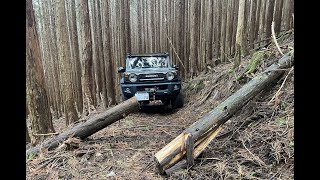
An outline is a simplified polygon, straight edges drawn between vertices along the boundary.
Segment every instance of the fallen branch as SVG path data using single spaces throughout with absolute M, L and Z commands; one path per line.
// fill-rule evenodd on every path
M 217 87 L 218 84 L 215 85 L 210 88 L 209 92 L 200 102 L 199 104 L 198 102 L 199 105 L 206 101 L 213 91 L 215 87 Z
M 47 136 L 60 134 L 57 132 L 53 133 L 41 134 L 32 134 L 35 136 Z
M 244 141 L 242 141 L 242 144 L 244 147 L 254 159 L 255 160 L 257 161 L 260 166 L 262 166 L 260 165 L 266 166 L 266 165 L 258 156 L 254 154 L 245 146 Z
M 286 76 L 280 87 L 273 97 L 272 98 L 268 103 L 270 105 L 271 102 L 279 95 L 280 91 L 283 87 L 287 79 L 287 78 L 293 69 L 293 67 L 292 67 Z
M 129 150 L 138 151 L 153 151 L 157 149 L 148 149 L 150 148 L 142 149 L 128 148 L 104 148 L 103 150 L 109 151 L 112 150 L 116 150 L 120 151 L 124 150 L 125 151 Z

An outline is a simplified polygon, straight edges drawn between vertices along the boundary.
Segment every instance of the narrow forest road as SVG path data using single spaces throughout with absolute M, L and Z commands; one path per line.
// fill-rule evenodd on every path
M 143 108 L 140 112 L 134 113 L 94 134 L 80 143 L 79 148 L 70 153 L 73 157 L 80 153 L 82 157 L 73 159 L 72 164 L 66 163 L 72 167 L 79 167 L 68 169 L 65 173 L 66 176 L 70 175 L 81 178 L 94 178 L 103 179 L 112 171 L 119 177 L 132 179 L 142 174 L 147 179 L 153 179 L 161 176 L 157 174 L 157 171 L 153 161 L 153 155 L 178 135 L 196 119 L 195 113 L 190 112 L 187 116 L 184 108 L 171 111 L 166 109 L 160 105 Z M 62 130 L 61 126 L 65 123 L 60 119 L 53 122 L 57 130 Z M 91 115 L 93 115 L 100 112 L 98 110 Z M 104 167 L 108 170 L 101 171 Z M 82 171 L 78 172 L 80 166 Z M 87 166 L 91 167 L 86 169 Z

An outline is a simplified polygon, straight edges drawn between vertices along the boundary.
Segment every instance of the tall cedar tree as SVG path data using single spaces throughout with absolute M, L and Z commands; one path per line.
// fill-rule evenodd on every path
M 36 25 L 33 7 L 32 0 L 26 0 L 26 75 L 27 97 L 28 115 L 31 125 L 31 143 L 35 144 L 45 137 L 43 136 L 38 136 L 35 134 L 42 134 L 47 133 L 54 132 L 54 128 L 52 123 L 52 119 L 49 105 L 48 100 L 44 78 L 44 71 L 42 66 L 42 62 L 40 53 L 40 49 L 37 31 L 36 30 Z
M 239 67 L 241 61 L 241 57 L 243 52 L 242 50 L 244 47 L 243 48 L 244 34 L 244 29 L 243 27 L 245 22 L 244 21 L 245 2 L 245 0 L 240 0 L 239 3 L 238 21 L 236 37 L 236 52 L 234 66 L 233 68 L 236 69 Z
M 72 63 L 70 59 L 70 55 L 68 39 L 68 32 L 66 24 L 66 20 L 65 1 L 63 0 L 55 0 L 55 16 L 56 32 L 59 62 L 60 66 L 61 78 L 60 78 L 62 85 L 62 94 L 64 102 L 64 109 L 66 120 L 66 126 L 78 120 L 77 112 L 76 111 L 74 102 L 73 90 L 70 84 L 74 83 L 72 80 Z
M 93 67 L 92 54 L 92 46 L 91 35 L 90 24 L 88 6 L 88 0 L 78 0 L 77 3 L 78 19 L 80 27 L 77 27 L 81 29 L 79 36 L 80 58 L 80 59 L 82 66 L 82 86 L 84 94 L 84 98 L 83 102 L 84 104 L 84 110 L 83 112 L 87 113 L 87 112 L 91 113 L 95 108 L 93 105 L 93 98 L 94 94 L 92 93 L 91 88 L 93 85 L 93 76 L 92 71 Z

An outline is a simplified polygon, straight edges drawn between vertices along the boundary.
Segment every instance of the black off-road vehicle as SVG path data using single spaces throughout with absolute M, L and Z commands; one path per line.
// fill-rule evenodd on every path
M 172 66 L 170 62 L 170 58 L 168 53 L 160 53 L 156 54 L 128 54 L 126 58 L 126 67 L 119 67 L 118 70 L 119 73 L 123 73 L 122 77 L 120 81 L 122 101 L 131 97 L 136 96 L 141 105 L 147 104 L 151 101 L 160 100 L 165 105 L 170 106 L 170 105 L 174 108 L 181 108 L 183 105 L 183 98 L 181 90 L 181 80 L 177 73 L 178 67 L 175 65 Z

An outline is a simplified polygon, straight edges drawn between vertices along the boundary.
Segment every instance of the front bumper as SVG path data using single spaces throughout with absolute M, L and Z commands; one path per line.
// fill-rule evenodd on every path
M 148 92 L 149 94 L 150 100 L 158 100 L 170 98 L 175 96 L 178 95 L 181 89 L 181 82 L 179 81 L 177 82 L 171 82 L 157 83 L 131 84 L 120 84 L 123 95 L 129 98 L 133 96 L 134 96 L 137 91 L 142 92 Z

